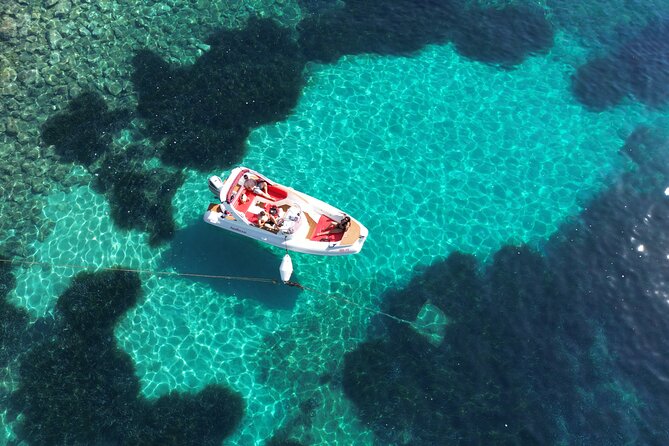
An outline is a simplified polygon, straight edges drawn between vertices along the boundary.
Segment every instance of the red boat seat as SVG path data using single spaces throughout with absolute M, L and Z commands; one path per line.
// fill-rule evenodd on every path
M 287 191 L 280 187 L 276 185 L 268 185 L 268 192 L 270 196 L 274 198 L 275 201 L 282 200 L 280 199 L 284 199 L 288 196 Z
M 317 223 L 316 228 L 312 235 L 310 239 L 313 241 L 320 241 L 337 242 L 343 238 L 344 234 L 343 232 L 332 233 L 328 233 L 322 234 L 332 223 L 336 223 L 336 221 L 324 215 L 322 215 Z M 316 235 L 321 234 L 323 235 Z

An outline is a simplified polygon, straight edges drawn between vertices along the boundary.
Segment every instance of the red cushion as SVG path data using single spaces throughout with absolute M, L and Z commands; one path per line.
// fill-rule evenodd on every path
M 319 241 L 336 242 L 342 239 L 344 234 L 343 232 L 331 233 L 322 234 L 328 228 L 333 224 L 336 224 L 336 221 L 324 215 L 322 215 L 317 223 L 316 228 L 311 239 L 313 241 Z M 321 233 L 322 235 L 316 235 Z

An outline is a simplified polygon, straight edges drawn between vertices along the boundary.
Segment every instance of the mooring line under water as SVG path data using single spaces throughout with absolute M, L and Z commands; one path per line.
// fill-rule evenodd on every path
M 324 292 L 305 286 L 295 282 L 284 282 L 279 280 L 259 277 L 219 275 L 215 275 L 192 273 L 185 273 L 166 271 L 157 271 L 145 269 L 138 269 L 114 267 L 93 267 L 84 265 L 70 264 L 61 264 L 23 260 L 0 259 L 0 263 L 5 263 L 58 268 L 65 268 L 85 270 L 97 270 L 127 272 L 134 272 L 140 274 L 146 274 L 158 276 L 166 276 L 200 278 L 215 279 L 234 280 L 292 286 L 317 294 L 347 303 L 369 312 L 382 315 L 398 322 L 413 325 L 412 322 L 392 315 L 388 313 L 359 304 L 342 296 Z
M 364 310 L 385 316 L 394 320 L 401 323 L 405 323 L 410 325 L 414 324 L 412 322 L 392 315 L 388 313 L 368 307 L 359 304 L 344 297 L 324 292 L 298 284 L 286 283 L 292 286 L 297 286 L 307 291 L 317 294 L 335 299 L 352 305 Z

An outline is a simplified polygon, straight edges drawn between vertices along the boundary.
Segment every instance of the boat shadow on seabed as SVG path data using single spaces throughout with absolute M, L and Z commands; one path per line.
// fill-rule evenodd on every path
M 219 230 L 199 220 L 176 232 L 170 247 L 163 256 L 161 268 L 173 268 L 179 273 L 193 273 L 205 275 L 220 275 L 272 279 L 280 282 L 278 270 L 282 257 L 263 247 L 256 241 Z M 207 284 L 217 292 L 227 295 L 234 295 L 241 298 L 251 298 L 270 308 L 277 309 L 292 309 L 295 305 L 299 290 L 294 287 L 281 286 L 271 283 L 202 277 L 188 277 L 188 279 Z

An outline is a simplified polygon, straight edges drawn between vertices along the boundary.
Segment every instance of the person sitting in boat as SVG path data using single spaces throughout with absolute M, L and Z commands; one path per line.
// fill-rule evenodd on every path
M 282 227 L 284 222 L 285 221 L 280 208 L 279 209 L 276 205 L 272 205 L 269 209 L 270 216 L 274 218 L 276 227 Z
M 253 192 L 254 194 L 262 196 L 268 199 L 273 200 L 273 198 L 269 195 L 268 190 L 268 183 L 264 180 L 260 179 L 258 180 L 248 177 L 248 175 L 245 175 L 244 188 L 249 191 Z
M 260 228 L 275 229 L 277 225 L 277 221 L 275 217 L 269 213 L 268 213 L 263 210 L 261 210 L 258 215 L 258 225 Z
M 346 232 L 349 228 L 351 224 L 351 218 L 346 215 L 338 222 L 332 221 L 329 225 L 320 232 L 317 236 L 320 236 L 328 234 L 341 233 Z

